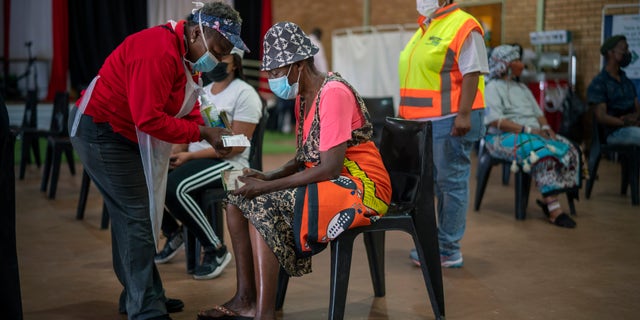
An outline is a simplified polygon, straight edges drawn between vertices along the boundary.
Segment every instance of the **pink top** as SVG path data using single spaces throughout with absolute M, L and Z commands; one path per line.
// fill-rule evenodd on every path
M 322 89 L 319 106 L 320 110 L 319 114 L 320 118 L 320 151 L 326 151 L 342 143 L 351 139 L 351 132 L 355 129 L 360 128 L 364 123 L 363 117 L 354 95 L 348 87 L 337 81 L 330 81 Z M 309 111 L 304 121 L 303 130 L 303 142 L 306 141 L 315 113 L 316 99 L 312 103 Z M 299 96 L 296 101 L 296 122 L 299 122 L 300 101 Z

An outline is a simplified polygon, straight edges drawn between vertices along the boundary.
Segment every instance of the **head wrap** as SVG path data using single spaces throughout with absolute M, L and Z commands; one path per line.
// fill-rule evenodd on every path
M 313 44 L 309 37 L 303 32 L 299 26 L 291 22 L 278 22 L 269 29 L 264 36 L 263 47 L 263 56 L 261 70 L 266 71 L 271 70 L 304 60 L 316 54 L 320 50 L 317 46 Z
M 605 40 L 600 49 L 600 53 L 604 56 L 606 56 L 608 51 L 613 49 L 620 41 L 625 40 L 626 42 L 626 37 L 623 35 L 613 35 Z
M 501 78 L 507 73 L 510 62 L 520 59 L 519 49 L 517 46 L 507 45 L 501 45 L 491 50 L 491 55 L 489 59 L 489 69 L 490 73 L 489 77 L 493 79 Z
M 191 20 L 203 26 L 213 29 L 217 31 L 233 44 L 233 46 L 247 52 L 251 52 L 240 37 L 241 28 L 241 24 L 233 20 L 209 15 L 202 13 L 201 6 L 202 8 L 202 3 L 195 3 L 197 8 L 192 11 Z

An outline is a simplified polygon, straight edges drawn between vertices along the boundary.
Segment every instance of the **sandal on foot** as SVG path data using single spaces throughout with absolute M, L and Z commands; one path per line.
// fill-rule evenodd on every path
M 550 222 L 557 226 L 567 228 L 574 228 L 576 227 L 576 223 L 569 215 L 565 213 L 562 213 L 558 216 L 557 216 L 553 222 Z
M 253 317 L 248 317 L 239 315 L 238 313 L 234 311 L 229 309 L 223 305 L 216 305 L 212 308 L 204 311 L 200 311 L 197 317 L 198 320 L 207 320 L 226 319 L 249 320 L 253 319 Z M 208 314 L 211 312 L 218 312 L 221 316 L 212 316 Z
M 550 217 L 550 213 L 548 209 L 547 204 L 543 201 L 539 199 L 536 199 L 536 204 L 542 208 L 544 214 L 546 217 Z

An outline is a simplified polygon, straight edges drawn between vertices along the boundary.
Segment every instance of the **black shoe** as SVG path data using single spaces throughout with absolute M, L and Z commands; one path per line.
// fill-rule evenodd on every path
M 212 279 L 218 277 L 231 260 L 232 256 L 228 251 L 225 245 L 222 245 L 222 247 L 214 251 L 214 250 L 206 252 L 203 258 L 202 264 L 195 269 L 193 276 L 193 278 L 197 280 L 201 280 Z
M 166 242 L 164 247 L 161 252 L 155 255 L 154 260 L 156 264 L 162 264 L 167 262 L 171 260 L 178 252 L 178 250 L 182 249 L 184 246 L 182 227 L 169 236 Z
M 168 313 L 174 313 L 182 311 L 184 307 L 184 304 L 182 300 L 178 299 L 167 298 L 166 302 L 165 300 L 165 305 Z
M 174 313 L 182 311 L 184 307 L 184 304 L 182 300 L 178 299 L 166 298 L 165 305 L 166 308 L 168 313 Z M 121 300 L 119 312 L 121 314 L 127 314 L 126 308 L 124 306 L 124 302 L 121 297 Z M 170 317 L 166 316 L 166 318 L 161 317 L 157 319 L 172 319 Z

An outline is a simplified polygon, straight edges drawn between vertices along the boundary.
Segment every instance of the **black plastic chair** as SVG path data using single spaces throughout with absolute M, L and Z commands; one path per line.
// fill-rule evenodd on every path
M 69 137 L 69 133 L 67 124 L 69 113 L 69 92 L 59 92 L 55 94 L 50 129 L 46 136 L 47 140 L 47 147 L 45 161 L 40 190 L 45 193 L 49 187 L 48 197 L 51 199 L 55 198 L 62 157 L 63 153 L 67 160 L 71 174 L 75 176 L 74 150 Z
M 223 240 L 224 230 L 224 225 L 223 202 L 226 199 L 227 193 L 223 188 L 210 188 L 201 191 L 198 197 L 200 206 L 208 215 L 209 221 L 219 238 Z M 252 146 L 250 150 L 249 161 L 250 167 L 257 170 L 262 170 L 262 154 L 264 135 L 269 117 L 265 104 L 263 104 L 263 114 L 253 133 L 251 141 Z M 188 232 L 188 228 L 183 225 L 184 234 L 187 270 L 194 270 L 199 265 L 200 261 L 201 244 L 192 232 Z
M 330 284 L 329 319 L 343 319 L 346 301 L 352 256 L 353 242 L 359 234 L 363 234 L 375 296 L 382 297 L 386 292 L 385 287 L 384 248 L 386 231 L 397 230 L 411 234 L 421 262 L 421 270 L 435 319 L 444 319 L 445 311 L 442 275 L 440 263 L 434 197 L 431 122 L 422 122 L 391 118 L 387 118 L 383 128 L 380 149 L 383 160 L 390 176 L 393 190 L 392 203 L 387 214 L 372 225 L 350 229 L 342 233 L 330 243 L 331 251 L 331 273 Z M 288 274 L 281 269 L 279 277 L 276 301 L 276 309 L 282 309 L 289 279 Z
M 382 134 L 382 129 L 384 125 L 386 117 L 394 117 L 395 115 L 394 106 L 392 97 L 371 98 L 363 97 L 363 100 L 368 109 L 373 127 L 373 134 L 372 139 L 379 148 Z
M 497 158 L 492 156 L 485 147 L 485 142 L 484 138 L 480 140 L 480 145 L 478 153 L 477 182 L 474 203 L 474 210 L 479 211 L 490 173 L 493 166 L 497 165 L 501 165 L 502 169 L 502 181 L 503 185 L 508 185 L 510 173 L 509 169 L 512 161 Z M 515 179 L 515 218 L 518 220 L 525 220 L 532 178 L 529 173 L 525 173 L 520 166 L 518 172 L 514 173 Z M 578 199 L 578 188 L 576 188 L 565 192 L 567 197 L 571 215 L 576 215 L 574 199 Z
M 83 220 L 85 211 L 88 194 L 90 188 L 91 180 L 86 170 L 83 170 L 82 182 L 81 183 L 81 188 L 76 214 L 76 220 Z M 110 220 L 106 206 L 103 200 L 102 216 L 101 221 L 101 229 L 107 229 L 109 225 L 109 220 Z
M 640 147 L 635 145 L 617 145 L 607 144 L 603 131 L 594 114 L 592 121 L 592 135 L 589 153 L 588 167 L 589 171 L 589 177 L 586 182 L 585 197 L 590 199 L 593 186 L 597 177 L 597 172 L 602 154 L 617 155 L 622 168 L 621 183 L 621 194 L 625 196 L 629 185 L 631 188 L 631 197 L 632 205 L 636 206 L 640 204 L 639 184 L 640 172 Z
M 12 129 L 19 140 L 21 140 L 21 155 L 19 173 L 19 179 L 23 180 L 25 175 L 26 165 L 31 163 L 31 153 L 33 152 L 35 162 L 38 168 L 40 168 L 41 163 L 39 139 L 47 135 L 47 130 L 38 129 L 37 120 L 37 107 L 38 99 L 36 90 L 29 90 L 26 96 L 26 100 L 22 123 L 20 127 L 13 127 Z

